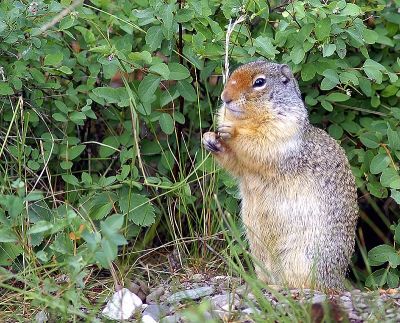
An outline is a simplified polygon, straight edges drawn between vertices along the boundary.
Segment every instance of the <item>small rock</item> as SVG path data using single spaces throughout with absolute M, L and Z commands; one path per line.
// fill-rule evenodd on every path
M 128 282 L 127 286 L 130 291 L 135 294 L 137 294 L 139 292 L 140 288 L 141 287 L 137 284 L 133 282 Z
M 151 304 L 152 305 L 148 305 L 143 312 L 143 316 L 151 316 L 154 320 L 158 321 L 163 317 L 167 315 L 169 311 L 169 309 L 167 306 L 163 305 L 159 305 Z
M 157 323 L 157 321 L 153 319 L 150 315 L 143 315 L 141 321 L 143 323 Z
M 35 319 L 36 323 L 44 323 L 48 321 L 48 316 L 46 311 L 42 310 L 40 311 L 35 315 Z
M 150 292 L 150 290 L 146 283 L 140 280 L 138 280 L 138 282 L 140 286 L 140 287 L 144 294 L 148 295 Z
M 112 320 L 125 320 L 131 317 L 136 310 L 142 306 L 142 302 L 140 298 L 136 294 L 132 293 L 129 289 L 123 288 L 115 293 L 107 303 L 105 307 L 102 312 L 103 315 Z
M 180 316 L 176 314 L 172 315 L 170 315 L 165 317 L 162 319 L 161 319 L 160 323 L 176 323 L 180 322 Z
M 146 303 L 151 304 L 157 303 L 160 299 L 160 297 L 164 294 L 165 288 L 162 286 L 160 286 L 154 290 L 149 294 L 147 295 L 146 299 Z
M 314 295 L 311 301 L 313 305 L 314 304 L 317 303 L 321 303 L 325 302 L 326 298 L 326 295 L 322 294 L 316 294 L 318 295 Z
M 198 274 L 194 274 L 191 278 L 191 281 L 196 282 L 197 282 L 197 283 L 202 281 L 204 278 L 203 274 L 199 273 L 196 273 Z
M 225 294 L 217 295 L 211 298 L 211 302 L 212 308 L 216 309 L 217 310 L 222 310 L 220 309 L 227 311 L 234 310 L 239 305 L 240 301 L 239 297 L 237 295 L 229 293 L 230 294 Z
M 228 278 L 230 277 L 224 276 L 215 276 L 213 277 L 209 280 L 213 283 L 219 283 L 224 282 L 230 279 Z
M 249 286 L 246 284 L 244 284 L 240 286 L 235 289 L 235 292 L 241 296 L 245 294 L 249 289 Z
M 253 308 L 247 308 L 241 311 L 241 312 L 248 315 L 255 314 L 259 314 L 261 311 L 259 309 Z
M 218 317 L 224 322 L 226 322 L 230 320 L 231 314 L 230 312 L 223 310 L 214 310 L 212 311 L 213 315 Z
M 206 287 L 201 287 L 184 291 L 177 292 L 171 295 L 167 298 L 167 302 L 170 303 L 176 303 L 181 301 L 184 300 L 190 299 L 195 300 L 205 296 L 211 295 L 214 291 L 214 288 L 211 286 L 204 286 Z
M 146 293 L 141 289 L 140 289 L 137 294 L 137 296 L 143 301 L 141 302 L 145 301 L 146 297 Z

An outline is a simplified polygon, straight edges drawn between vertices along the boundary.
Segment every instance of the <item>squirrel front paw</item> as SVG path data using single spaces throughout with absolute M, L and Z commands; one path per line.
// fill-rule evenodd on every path
M 220 140 L 215 132 L 207 132 L 203 134 L 203 144 L 206 150 L 211 152 L 214 153 L 218 153 L 226 151 Z
M 226 140 L 232 138 L 234 134 L 234 128 L 232 124 L 227 122 L 224 122 L 218 126 L 218 137 L 224 139 L 222 140 Z

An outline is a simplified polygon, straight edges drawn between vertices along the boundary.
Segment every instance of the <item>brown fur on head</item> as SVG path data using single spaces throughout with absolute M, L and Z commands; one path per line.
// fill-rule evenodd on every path
M 235 123 L 238 129 L 245 128 L 247 132 L 260 132 L 269 137 L 276 139 L 282 135 L 285 137 L 290 136 L 295 134 L 297 130 L 304 128 L 304 124 L 308 122 L 308 118 L 307 111 L 303 103 L 297 83 L 289 67 L 285 64 L 278 64 L 262 60 L 244 64 L 233 72 L 228 80 L 222 93 L 221 98 L 224 103 L 220 110 L 220 124 L 224 120 Z

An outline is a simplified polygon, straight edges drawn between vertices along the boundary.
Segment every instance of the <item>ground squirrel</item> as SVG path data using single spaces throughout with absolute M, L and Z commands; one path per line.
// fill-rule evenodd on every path
M 288 66 L 265 61 L 255 61 L 241 66 L 232 73 L 221 95 L 223 103 L 218 116 L 218 133 L 208 132 L 203 135 L 203 144 L 215 157 L 219 164 L 238 179 L 242 202 L 241 213 L 252 255 L 256 260 L 256 274 L 268 284 L 299 288 L 312 288 L 324 290 L 343 290 L 346 271 L 354 248 L 355 228 L 358 216 L 357 198 L 355 182 L 343 149 L 326 132 L 311 125 L 297 82 Z

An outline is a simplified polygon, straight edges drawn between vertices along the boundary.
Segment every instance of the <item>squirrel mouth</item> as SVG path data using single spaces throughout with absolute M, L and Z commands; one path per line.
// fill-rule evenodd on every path
M 242 113 L 244 112 L 239 109 L 235 109 L 231 106 L 228 104 L 224 103 L 225 108 L 229 110 L 231 112 L 238 115 L 244 114 Z

